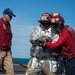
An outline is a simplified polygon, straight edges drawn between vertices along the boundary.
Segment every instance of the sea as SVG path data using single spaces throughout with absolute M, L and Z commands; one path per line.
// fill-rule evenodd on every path
M 27 65 L 29 61 L 29 58 L 13 58 L 13 59 L 22 64 L 23 64 Z M 18 64 L 14 62 L 13 62 L 13 64 Z

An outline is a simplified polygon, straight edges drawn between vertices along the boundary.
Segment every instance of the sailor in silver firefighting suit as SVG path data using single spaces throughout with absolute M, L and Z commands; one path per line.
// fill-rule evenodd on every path
M 32 46 L 30 50 L 30 53 L 31 57 L 27 66 L 28 67 L 26 71 L 25 75 L 45 75 L 43 74 L 50 75 L 54 75 L 52 74 L 57 72 L 58 62 L 56 58 L 57 56 L 55 55 L 59 54 L 57 50 L 57 52 L 55 52 L 47 48 L 43 48 L 41 44 L 42 44 L 41 39 L 43 36 L 46 40 L 47 38 L 47 42 L 48 41 L 56 42 L 58 40 L 59 36 L 57 33 L 56 35 L 56 33 L 52 26 L 51 25 L 49 26 L 48 27 L 46 30 L 43 24 L 43 22 L 47 21 L 46 20 L 45 18 L 47 18 L 51 16 L 47 13 L 44 13 L 41 18 L 41 21 L 44 21 L 41 23 L 40 24 L 40 25 L 35 27 L 32 31 L 32 32 L 30 36 L 30 40 L 32 44 Z M 39 43 L 39 45 L 35 45 L 34 42 L 35 40 L 37 44 L 38 41 Z M 44 17 L 44 14 L 48 14 L 46 15 Z M 50 20 L 49 18 L 48 22 Z

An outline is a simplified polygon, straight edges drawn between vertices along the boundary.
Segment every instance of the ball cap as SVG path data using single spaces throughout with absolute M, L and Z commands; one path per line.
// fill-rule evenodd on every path
M 4 10 L 3 14 L 7 14 L 7 15 L 16 17 L 16 16 L 11 9 L 8 8 Z

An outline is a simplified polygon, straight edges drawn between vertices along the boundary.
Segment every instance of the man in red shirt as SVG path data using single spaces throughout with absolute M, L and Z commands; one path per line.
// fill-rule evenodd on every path
M 12 35 L 11 26 L 9 22 L 12 20 L 13 16 L 15 17 L 15 16 L 11 9 L 7 8 L 8 9 L 5 9 L 3 13 L 3 17 L 1 18 L 0 19 L 0 67 L 3 67 L 6 71 L 6 75 L 14 75 L 14 71 L 12 61 L 11 49 L 12 41 Z
M 60 34 L 60 36 L 57 42 L 56 43 L 46 42 L 43 40 L 41 41 L 45 42 L 45 46 L 51 49 L 55 50 L 56 48 L 60 48 L 61 52 L 62 55 L 65 60 L 65 65 L 66 75 L 75 75 L 75 32 L 72 28 L 67 25 L 64 26 L 64 20 L 62 16 L 58 15 L 52 14 L 52 18 L 51 21 L 54 27 Z

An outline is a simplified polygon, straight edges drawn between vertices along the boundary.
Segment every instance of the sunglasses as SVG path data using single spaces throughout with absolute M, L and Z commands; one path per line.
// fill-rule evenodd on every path
M 12 16 L 8 16 L 11 18 L 12 20 Z

